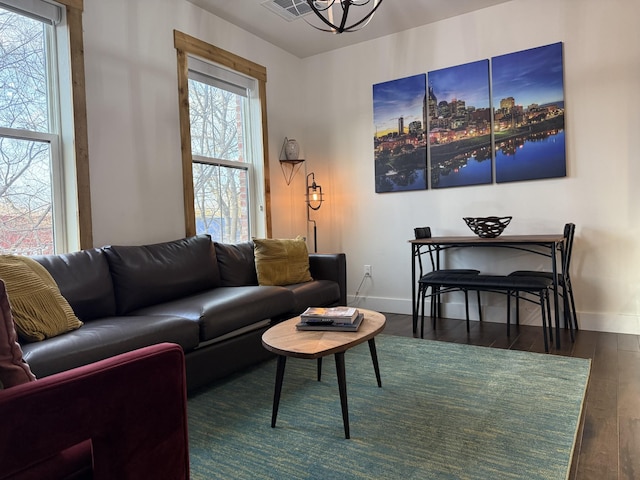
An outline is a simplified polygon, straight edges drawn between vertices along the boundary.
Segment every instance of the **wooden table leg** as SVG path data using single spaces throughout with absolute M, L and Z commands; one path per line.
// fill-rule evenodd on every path
M 317 360 L 317 381 L 321 381 L 322 367 L 322 357 L 319 357 Z
M 378 387 L 381 387 L 381 379 L 378 361 L 376 348 L 375 343 L 375 339 L 373 338 L 368 341 L 371 357 L 372 359 Z
M 346 440 L 350 438 L 347 397 L 346 378 L 345 367 L 344 352 L 335 353 L 335 360 L 341 405 L 345 436 Z
M 276 379 L 273 402 L 272 414 L 271 427 L 275 428 L 280 398 L 283 381 L 284 374 L 286 362 L 286 356 L 280 355 L 277 358 L 277 366 Z

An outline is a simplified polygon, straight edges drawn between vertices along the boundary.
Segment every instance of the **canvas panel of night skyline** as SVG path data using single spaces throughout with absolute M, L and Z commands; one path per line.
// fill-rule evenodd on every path
M 566 176 L 566 161 L 564 117 L 563 61 L 562 42 L 491 58 L 494 119 L 495 162 L 496 178 L 497 183 L 560 177 Z
M 425 122 L 426 108 L 426 74 L 417 75 L 373 85 L 373 116 L 375 128 L 374 149 L 375 193 L 417 190 L 427 189 L 426 169 L 427 165 Z
M 485 184 L 492 183 L 491 118 L 489 79 L 489 60 L 482 60 L 428 72 L 428 108 L 431 187 L 436 188 Z

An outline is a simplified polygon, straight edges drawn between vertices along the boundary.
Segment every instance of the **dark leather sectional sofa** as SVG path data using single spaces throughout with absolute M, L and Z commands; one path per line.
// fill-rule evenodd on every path
M 165 243 L 142 246 L 109 246 L 65 254 L 33 257 L 51 273 L 62 293 L 84 325 L 78 329 L 40 342 L 21 343 L 24 357 L 37 377 L 43 377 L 149 345 L 165 342 L 179 343 L 185 353 L 187 385 L 190 391 L 213 380 L 268 358 L 271 354 L 261 346 L 261 334 L 273 323 L 300 313 L 308 306 L 346 305 L 346 259 L 344 254 L 309 254 L 311 282 L 282 286 L 258 286 L 252 242 L 231 245 L 212 242 L 208 235 L 199 235 Z

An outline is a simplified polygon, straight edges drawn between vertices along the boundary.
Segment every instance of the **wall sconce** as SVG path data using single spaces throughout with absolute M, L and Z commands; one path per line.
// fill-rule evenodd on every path
M 317 254 L 317 228 L 316 221 L 310 218 L 310 214 L 311 210 L 315 211 L 319 210 L 324 200 L 323 196 L 322 187 L 316 183 L 314 173 L 312 172 L 306 176 L 306 192 L 307 214 L 307 221 L 313 224 L 314 250 Z
M 287 185 L 289 185 L 305 160 L 299 158 L 299 145 L 295 139 L 289 139 L 285 137 L 279 158 L 280 165 Z

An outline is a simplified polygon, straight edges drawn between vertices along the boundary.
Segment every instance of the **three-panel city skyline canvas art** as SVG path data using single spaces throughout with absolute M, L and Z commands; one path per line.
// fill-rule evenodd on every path
M 564 128 L 564 100 L 562 42 L 530 49 L 439 70 L 373 85 L 375 189 L 377 193 L 488 184 L 561 177 L 566 176 L 566 162 Z

